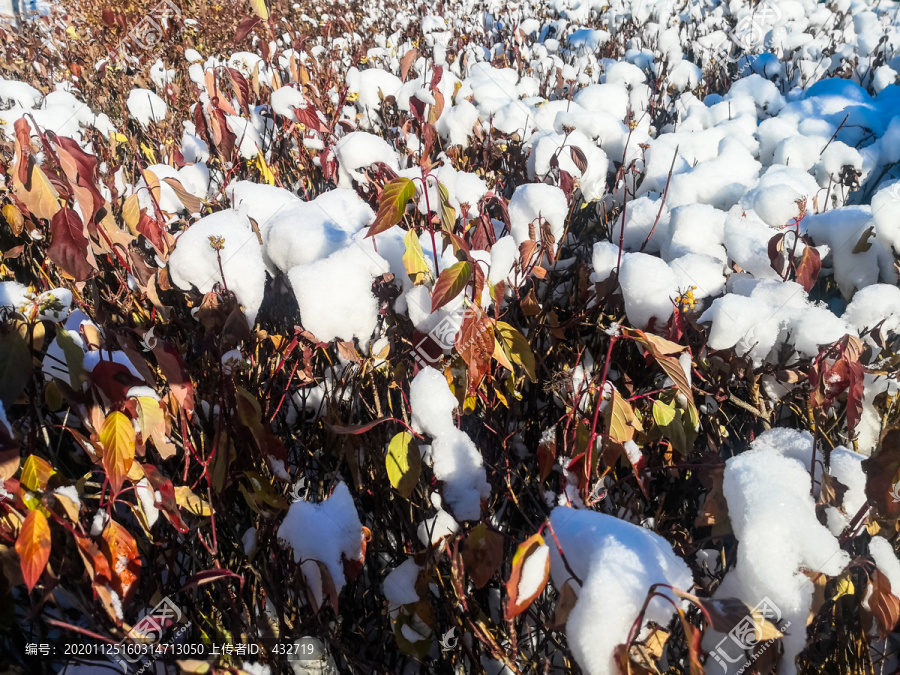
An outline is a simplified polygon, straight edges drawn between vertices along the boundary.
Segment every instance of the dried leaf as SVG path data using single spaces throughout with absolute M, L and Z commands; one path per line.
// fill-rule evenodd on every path
M 4 334 L 0 334 L 0 401 L 7 410 L 17 400 L 32 377 L 33 369 L 31 351 L 24 339 L 15 331 L 10 331 Z
M 179 180 L 173 178 L 166 178 L 162 179 L 175 191 L 177 197 L 185 207 L 192 215 L 200 212 L 202 208 L 202 201 L 197 197 L 186 190 Z
M 886 638 L 893 630 L 900 619 L 900 600 L 892 591 L 890 582 L 885 574 L 876 568 L 870 579 L 869 607 L 875 619 L 879 634 L 882 639 Z
M 503 536 L 491 530 L 484 523 L 480 523 L 470 531 L 462 545 L 462 557 L 465 570 L 472 580 L 475 588 L 479 589 L 486 585 L 498 570 L 503 559 Z
M 411 49 L 405 53 L 400 63 L 401 80 L 405 82 L 409 70 L 417 58 L 418 56 L 418 49 Z

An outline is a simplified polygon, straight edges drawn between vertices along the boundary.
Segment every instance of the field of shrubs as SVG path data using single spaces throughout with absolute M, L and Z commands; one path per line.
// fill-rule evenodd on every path
M 900 529 L 900 286 L 900 10 L 883 0 L 496 0 L 335 2 L 241 1 L 63 2 L 31 6 L 0 28 L 0 673 L 35 673 L 641 675 L 887 675 L 900 672 Z

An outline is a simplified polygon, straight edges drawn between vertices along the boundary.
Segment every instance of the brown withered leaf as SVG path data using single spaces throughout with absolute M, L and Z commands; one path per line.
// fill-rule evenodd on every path
M 866 475 L 866 483 L 865 490 L 867 499 L 869 503 L 881 517 L 894 520 L 900 516 L 900 503 L 894 497 L 895 492 L 893 487 L 900 467 L 900 428 L 895 427 L 887 431 L 883 436 L 877 452 L 862 462 L 862 468 Z
M 884 639 L 892 631 L 900 619 L 900 600 L 892 591 L 890 582 L 885 574 L 876 569 L 870 579 L 869 607 L 875 619 L 879 634 Z
M 827 473 L 822 476 L 821 488 L 820 490 L 819 503 L 836 507 L 841 508 L 843 503 L 844 497 L 848 487 L 842 483 L 832 474 Z
M 479 523 L 467 536 L 463 543 L 462 550 L 462 557 L 466 573 L 470 576 L 475 587 L 480 589 L 487 584 L 497 571 L 503 559 L 503 536 L 498 533 L 488 529 L 484 523 Z

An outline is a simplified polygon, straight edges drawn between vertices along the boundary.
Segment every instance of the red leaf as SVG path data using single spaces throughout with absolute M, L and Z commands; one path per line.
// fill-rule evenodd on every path
M 796 267 L 796 281 L 808 292 L 812 289 L 815 284 L 822 266 L 821 259 L 818 251 L 808 244 L 804 249 L 800 262 Z
M 15 543 L 15 550 L 19 556 L 22 574 L 26 585 L 29 591 L 33 589 L 47 565 L 51 550 L 51 541 L 49 525 L 44 515 L 37 509 L 30 512 L 22 525 Z
M 48 252 L 48 257 L 61 269 L 76 281 L 85 281 L 93 275 L 95 270 L 88 261 L 89 242 L 84 235 L 84 227 L 80 217 L 74 210 L 67 208 L 62 208 L 53 217 L 51 221 L 51 242 Z
M 390 417 L 383 417 L 364 424 L 350 425 L 340 425 L 324 422 L 325 426 L 334 433 L 342 435 L 357 435 L 362 434 L 380 424 L 387 422 L 398 422 L 405 425 L 401 420 Z
M 136 229 L 140 234 L 144 235 L 154 248 L 160 253 L 165 252 L 165 243 L 160 225 L 143 210 L 140 216 Z
M 241 20 L 237 27 L 234 37 L 234 42 L 237 43 L 242 41 L 261 20 L 259 16 L 254 15 L 254 16 L 247 17 Z
M 240 106 L 247 112 L 249 101 L 249 85 L 243 75 L 236 69 L 228 67 L 226 68 L 228 76 L 234 90 L 237 95 Z
M 442 66 L 438 65 L 434 67 L 432 76 L 429 87 L 429 91 L 434 91 L 440 82 L 442 77 L 443 71 Z
M 435 312 L 459 295 L 467 285 L 473 273 L 472 264 L 467 261 L 460 261 L 442 271 L 435 284 L 432 293 L 432 304 L 431 311 Z
M 194 390 L 192 381 L 181 356 L 174 344 L 168 342 L 160 341 L 153 348 L 153 353 L 156 358 L 157 363 L 175 399 L 190 419 L 194 409 Z
M 587 163 L 587 159 L 583 151 L 577 146 L 569 146 L 569 147 L 572 160 L 583 176 L 586 171 L 588 165 Z
M 784 254 L 784 245 L 785 233 L 782 232 L 775 235 L 769 240 L 768 247 L 768 256 L 770 260 L 770 265 L 780 276 L 784 276 L 787 269 L 787 260 Z
M 294 107 L 293 110 L 297 120 L 308 128 L 316 131 L 323 132 L 328 131 L 319 117 L 317 110 L 310 102 L 304 108 Z
M 173 484 L 170 479 L 166 478 L 153 464 L 142 464 L 143 471 L 154 491 L 159 493 L 160 497 L 157 503 L 161 506 L 164 514 L 172 525 L 181 533 L 187 533 L 189 529 L 182 519 L 178 508 Z
M 90 382 L 101 390 L 113 406 L 121 404 L 125 399 L 128 389 L 143 384 L 141 380 L 135 377 L 127 367 L 119 363 L 107 360 L 101 360 L 90 373 Z
M 466 312 L 460 329 L 457 334 L 455 344 L 456 350 L 468 366 L 468 387 L 470 392 L 476 390 L 489 370 L 490 362 L 494 347 L 493 321 L 477 307 L 473 306 Z
M 861 419 L 865 369 L 861 363 L 857 361 L 849 361 L 849 368 L 850 373 L 847 394 L 846 420 L 849 431 L 853 432 Z

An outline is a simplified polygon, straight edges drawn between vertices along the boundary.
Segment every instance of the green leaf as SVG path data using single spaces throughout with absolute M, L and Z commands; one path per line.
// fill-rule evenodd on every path
M 41 492 L 45 491 L 50 480 L 57 472 L 49 462 L 35 455 L 29 455 L 25 460 L 19 480 L 21 484 L 29 490 L 35 492 Z
M 407 432 L 402 432 L 395 435 L 390 442 L 386 459 L 387 472 L 391 484 L 404 498 L 408 499 L 417 485 L 421 472 L 421 455 L 412 435 Z
M 532 383 L 537 380 L 535 358 L 528 341 L 522 333 L 506 322 L 499 321 L 495 324 L 500 333 L 505 348 L 513 362 L 518 364 L 523 367 Z
M 424 283 L 431 277 L 431 273 L 428 267 L 426 258 L 415 230 L 409 230 L 404 239 L 405 251 L 403 255 L 403 262 L 408 275 L 415 285 L 420 285 Z
M 378 213 L 374 222 L 365 236 L 370 237 L 387 230 L 399 223 L 405 213 L 407 202 L 415 197 L 416 189 L 412 180 L 404 177 L 397 177 L 386 184 L 380 199 Z
M 23 338 L 16 331 L 11 331 L 0 338 L 0 400 L 7 409 L 17 399 L 32 376 L 32 358 L 30 349 Z
M 432 304 L 431 311 L 433 312 L 445 305 L 459 295 L 467 285 L 473 273 L 472 264 L 467 261 L 460 261 L 442 271 L 435 284 L 432 294 Z
M 685 428 L 683 412 L 677 408 L 674 401 L 668 404 L 656 399 L 653 403 L 653 417 L 662 434 L 683 457 L 690 454 L 692 443 L 688 438 Z
M 653 419 L 660 428 L 665 428 L 674 421 L 677 412 L 674 404 L 667 404 L 661 401 L 657 400 L 653 402 Z
M 438 187 L 440 196 L 441 216 L 441 226 L 443 230 L 449 233 L 453 233 L 457 217 L 456 211 L 450 204 L 448 191 L 444 185 L 438 182 Z
M 61 348 L 65 356 L 67 368 L 69 372 L 69 379 L 72 387 L 78 390 L 87 378 L 83 365 L 84 357 L 84 350 L 76 344 L 69 331 L 62 329 L 57 336 L 57 342 Z

